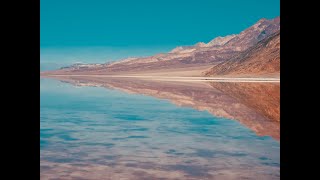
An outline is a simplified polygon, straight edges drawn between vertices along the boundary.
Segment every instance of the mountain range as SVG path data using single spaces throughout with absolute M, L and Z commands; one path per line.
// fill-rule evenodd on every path
M 142 74 L 166 71 L 164 74 L 169 74 L 176 71 L 181 71 L 183 76 L 209 76 L 230 75 L 253 74 L 279 74 L 280 70 L 280 16 L 270 20 L 264 18 L 245 30 L 238 34 L 234 34 L 223 37 L 218 37 L 206 43 L 200 42 L 191 46 L 183 46 L 177 47 L 167 53 L 157 54 L 153 56 L 143 57 L 134 57 L 125 59 L 111 63 L 99 64 L 77 64 L 52 71 L 42 72 L 43 75 L 58 74 L 110 74 Z M 195 72 L 190 74 L 191 71 Z

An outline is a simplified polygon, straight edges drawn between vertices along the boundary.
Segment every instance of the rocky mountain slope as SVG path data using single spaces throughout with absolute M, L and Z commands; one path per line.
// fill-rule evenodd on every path
M 194 67 L 206 65 L 215 65 L 226 61 L 238 55 L 242 52 L 255 45 L 260 41 L 280 30 L 280 17 L 269 20 L 267 19 L 262 19 L 252 26 L 243 31 L 239 34 L 235 34 L 223 37 L 218 37 L 207 43 L 200 42 L 195 45 L 178 47 L 167 53 L 158 54 L 153 56 L 145 57 L 130 58 L 116 62 L 107 64 L 91 65 L 75 65 L 58 70 L 44 73 L 51 74 L 117 74 L 117 73 L 121 74 L 131 72 L 142 72 L 148 70 L 157 70 L 175 68 Z
M 256 45 L 243 52 L 227 61 L 221 63 L 213 67 L 208 71 L 204 73 L 207 76 L 224 75 L 253 74 L 257 74 L 280 73 L 280 30 L 275 33 L 269 37 L 261 41 Z

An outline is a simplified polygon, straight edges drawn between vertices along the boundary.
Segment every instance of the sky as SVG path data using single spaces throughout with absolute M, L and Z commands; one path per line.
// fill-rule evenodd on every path
M 186 45 L 192 45 L 198 42 L 208 42 L 218 36 L 223 36 L 240 32 L 262 18 L 270 19 L 280 15 L 280 0 L 179 0 L 67 0 L 40 0 L 40 45 L 42 56 L 42 61 L 50 61 L 49 54 L 60 54 L 61 56 L 74 53 L 74 61 L 85 61 L 83 54 L 91 54 L 79 51 L 76 53 L 75 49 L 91 49 L 92 55 L 96 49 L 100 49 L 101 54 L 93 59 L 106 60 L 104 61 L 113 60 L 130 56 L 139 56 L 150 55 L 157 52 L 166 52 L 177 46 Z M 109 54 L 103 57 L 104 48 Z M 66 61 L 63 57 L 60 62 Z M 55 57 L 50 56 L 52 60 Z M 66 49 L 69 49 L 68 54 Z

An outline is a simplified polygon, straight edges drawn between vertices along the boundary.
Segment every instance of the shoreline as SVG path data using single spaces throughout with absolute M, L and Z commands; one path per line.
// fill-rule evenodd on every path
M 280 83 L 280 78 L 276 78 L 258 77 L 260 78 L 254 77 L 249 77 L 251 78 L 245 77 L 191 77 L 171 76 L 166 76 L 168 77 L 163 76 L 133 75 L 89 75 L 81 74 L 65 75 L 62 74 L 58 75 L 43 75 L 39 77 L 43 77 L 72 77 L 90 77 L 111 78 L 134 78 L 147 80 L 168 81 L 174 81 L 195 82 L 252 82 L 273 83 Z

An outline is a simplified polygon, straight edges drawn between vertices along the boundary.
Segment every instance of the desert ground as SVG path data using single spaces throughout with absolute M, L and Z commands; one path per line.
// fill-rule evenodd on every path
M 129 72 L 121 74 L 120 73 L 112 74 L 90 74 L 92 73 L 84 74 L 41 74 L 41 76 L 49 76 L 53 77 L 64 76 L 76 77 L 74 76 L 85 77 L 103 77 L 108 78 L 106 77 L 112 78 L 116 77 L 117 78 L 133 78 L 153 80 L 160 81 L 184 81 L 191 82 L 202 81 L 225 82 L 280 82 L 280 73 L 262 74 L 252 74 L 244 75 L 246 74 L 236 75 L 237 74 L 230 75 L 226 75 L 211 77 L 207 77 L 202 74 L 213 66 L 201 66 L 199 67 L 177 68 L 168 69 L 154 70 L 142 72 Z

